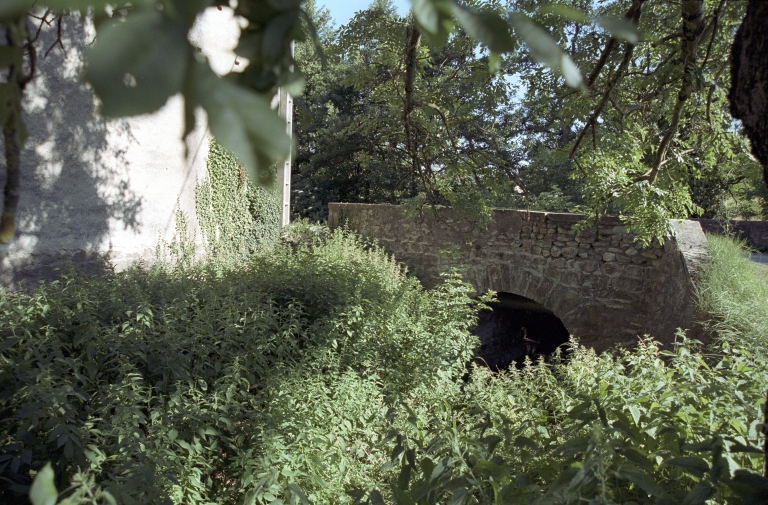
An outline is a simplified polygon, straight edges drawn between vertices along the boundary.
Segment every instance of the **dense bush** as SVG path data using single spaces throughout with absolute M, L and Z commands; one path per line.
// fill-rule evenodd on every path
M 765 349 L 745 348 L 725 332 L 717 348 L 704 351 L 682 337 L 677 349 L 661 352 L 649 338 L 633 351 L 598 356 L 574 343 L 568 360 L 537 363 L 498 374 L 467 366 L 477 341 L 467 333 L 478 304 L 469 300 L 469 288 L 450 275 L 439 289 L 425 291 L 384 254 L 341 232 L 322 240 L 301 240 L 236 266 L 200 265 L 191 268 L 135 270 L 95 279 L 71 275 L 28 294 L 12 294 L 0 299 L 0 470 L 5 502 L 25 493 L 36 471 L 51 460 L 58 488 L 75 503 L 303 503 L 489 504 L 494 503 L 764 503 L 768 482 L 754 472 L 764 464 L 760 444 L 761 409 L 768 380 Z M 713 309 L 713 325 L 724 319 Z M 710 269 L 720 268 L 716 253 Z
M 101 278 L 66 277 L 29 294 L 8 295 L 0 301 L 0 391 L 0 444 L 0 474 L 11 491 L 23 492 L 30 481 L 30 471 L 51 460 L 61 490 L 78 469 L 85 469 L 121 503 L 240 503 L 246 497 L 270 502 L 272 495 L 300 495 L 298 483 L 315 502 L 336 502 L 348 486 L 372 483 L 377 465 L 386 459 L 380 444 L 388 407 L 435 386 L 435 381 L 457 382 L 473 349 L 465 328 L 472 317 L 464 286 L 452 281 L 437 291 L 425 292 L 380 251 L 364 249 L 357 240 L 338 232 L 316 249 L 277 250 L 228 271 L 202 266 L 184 270 L 134 270 Z

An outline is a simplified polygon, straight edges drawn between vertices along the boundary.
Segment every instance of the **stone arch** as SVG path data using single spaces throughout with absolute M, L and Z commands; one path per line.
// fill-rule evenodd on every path
M 490 304 L 490 309 L 481 310 L 478 314 L 478 324 L 471 330 L 480 340 L 476 361 L 492 370 L 505 369 L 514 363 L 521 365 L 526 357 L 535 360 L 541 357 L 548 357 L 569 341 L 569 333 L 562 321 L 550 310 L 530 298 L 506 292 L 497 292 L 497 301 Z

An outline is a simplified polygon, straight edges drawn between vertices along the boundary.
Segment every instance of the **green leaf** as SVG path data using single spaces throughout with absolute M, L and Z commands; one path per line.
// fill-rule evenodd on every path
M 290 10 L 279 15 L 270 20 L 265 29 L 263 35 L 263 42 L 261 46 L 262 54 L 266 61 L 270 62 L 275 61 L 282 57 L 288 49 L 292 37 L 289 37 L 289 31 L 301 22 L 297 10 Z
M 639 468 L 632 465 L 621 465 L 616 472 L 618 478 L 630 481 L 636 486 L 643 490 L 647 493 L 655 497 L 661 497 L 664 493 L 663 489 L 657 484 L 651 476 Z
M 516 50 L 516 44 L 509 31 L 509 27 L 508 23 L 496 14 L 489 12 L 477 12 L 461 6 L 457 4 L 453 4 L 453 8 L 454 14 L 458 22 L 466 31 L 471 37 L 479 41 L 488 48 L 491 52 L 501 53 L 510 52 Z
M 478 459 L 476 463 L 476 468 L 484 470 L 491 476 L 497 479 L 501 479 L 502 478 L 509 473 L 509 469 L 505 467 L 483 459 Z
M 218 76 L 206 65 L 198 64 L 196 68 L 196 101 L 207 111 L 209 128 L 221 145 L 236 155 L 246 168 L 250 177 L 264 185 L 273 185 L 275 174 L 273 164 L 286 159 L 290 153 L 291 141 L 286 132 L 286 123 L 270 106 L 269 101 L 264 97 Z
M 514 446 L 520 448 L 528 448 L 534 451 L 539 451 L 539 447 L 537 443 L 530 438 L 523 436 L 517 436 L 514 441 Z
M 187 40 L 187 32 L 184 26 L 153 8 L 129 15 L 124 22 L 111 22 L 108 26 L 97 29 L 97 38 L 93 48 L 88 54 L 88 64 L 85 74 L 86 80 L 90 82 L 103 104 L 101 111 L 104 116 L 127 116 L 153 112 L 165 104 L 169 97 L 181 91 L 187 71 L 187 67 L 193 58 L 192 48 Z
M 583 79 L 578 68 L 568 55 L 564 53 L 560 47 L 550 34 L 539 25 L 523 14 L 518 12 L 512 12 L 508 16 L 517 34 L 524 40 L 530 51 L 533 58 L 538 61 L 561 73 L 565 79 L 567 86 L 578 87 L 583 84 Z
M 397 486 L 392 487 L 396 505 L 417 505 L 415 501 L 411 497 L 407 491 Z
M 581 419 L 581 414 L 591 408 L 593 404 L 592 400 L 587 400 L 576 406 L 567 412 L 567 417 L 575 419 Z
M 431 480 L 431 476 L 434 469 L 436 465 L 430 458 L 425 456 L 420 462 L 421 469 L 425 479 Z
M 702 505 L 715 493 L 715 489 L 711 483 L 707 480 L 705 480 L 698 483 L 685 497 L 681 503 L 681 505 Z
M 372 505 L 385 505 L 386 502 L 385 502 L 383 497 L 380 492 L 376 489 L 372 491 L 371 491 L 369 495 L 369 500 Z
M 587 461 L 582 468 L 580 468 L 570 481 L 567 488 L 570 491 L 575 491 L 579 489 L 592 484 L 596 479 L 593 469 L 595 467 L 595 463 L 591 461 Z
M 23 51 L 22 47 L 14 46 L 0 46 L 0 70 L 12 66 L 21 66 L 23 55 Z
M 397 488 L 403 490 L 407 490 L 409 485 L 411 474 L 411 466 L 406 464 L 402 466 L 401 471 L 398 477 Z
M 468 494 L 467 489 L 463 488 L 458 488 L 454 490 L 454 491 L 451 497 L 447 503 L 447 505 L 463 505 L 466 501 L 467 496 Z
M 32 505 L 54 505 L 58 497 L 58 492 L 54 483 L 54 472 L 49 461 L 37 474 L 30 489 L 29 496 Z
M 439 23 L 440 19 L 439 14 L 432 0 L 413 0 L 412 9 L 414 17 L 424 31 L 434 35 L 437 34 L 440 27 Z
M 309 504 L 307 497 L 298 485 L 294 483 L 290 483 L 289 488 L 294 494 L 300 498 L 302 504 L 307 505 Z
M 631 44 L 636 44 L 639 40 L 639 34 L 637 24 L 630 20 L 624 17 L 614 16 L 603 16 L 596 19 L 595 23 L 604 29 L 614 38 L 628 42 Z
M 544 5 L 539 11 L 543 13 L 550 13 L 567 18 L 578 23 L 584 23 L 586 20 L 586 14 L 581 10 L 565 5 L 557 4 Z
M 684 469 L 684 470 L 697 476 L 700 476 L 710 470 L 709 465 L 704 459 L 697 457 L 692 457 L 688 456 L 686 457 L 678 457 L 669 459 L 664 461 L 662 466 L 672 466 Z
M 305 79 L 303 74 L 297 70 L 292 72 L 286 73 L 280 76 L 277 83 L 278 86 L 284 89 L 292 96 L 296 97 L 302 95 L 305 85 Z

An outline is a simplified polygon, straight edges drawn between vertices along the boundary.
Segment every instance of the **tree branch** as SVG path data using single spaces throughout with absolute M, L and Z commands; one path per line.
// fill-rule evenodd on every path
M 638 180 L 645 180 L 653 184 L 656 180 L 660 170 L 666 161 L 666 155 L 672 139 L 678 130 L 680 119 L 684 105 L 692 93 L 697 50 L 701 36 L 704 30 L 704 0 L 684 0 L 682 4 L 682 29 L 683 39 L 682 43 L 683 67 L 683 80 L 669 126 L 658 147 L 653 165 L 650 170 L 641 176 Z

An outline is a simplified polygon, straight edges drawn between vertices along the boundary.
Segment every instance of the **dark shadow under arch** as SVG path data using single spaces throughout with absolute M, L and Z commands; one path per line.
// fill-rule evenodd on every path
M 568 342 L 569 333 L 563 323 L 554 313 L 535 301 L 525 297 L 505 292 L 498 292 L 498 301 L 491 304 L 491 310 L 481 310 L 478 315 L 478 324 L 471 330 L 480 340 L 480 346 L 476 354 L 476 361 L 494 371 L 506 369 L 513 363 L 521 365 L 527 356 L 533 360 L 541 356 L 549 356 L 560 346 Z

